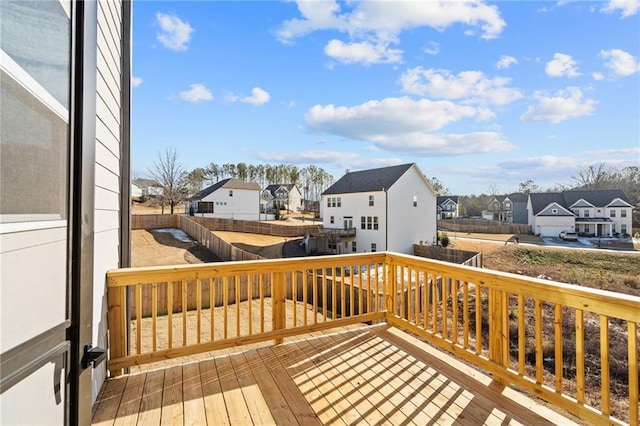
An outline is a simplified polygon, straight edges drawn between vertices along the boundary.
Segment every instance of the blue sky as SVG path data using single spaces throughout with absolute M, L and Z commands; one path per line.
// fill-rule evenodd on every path
M 158 153 L 174 146 L 186 170 L 217 163 L 317 165 L 338 178 L 346 171 L 416 162 L 428 177 L 435 176 L 455 195 L 485 194 L 491 186 L 504 193 L 517 190 L 519 183 L 530 179 L 543 188 L 569 183 L 576 171 L 601 162 L 617 167 L 640 164 L 640 0 L 585 1 L 413 2 L 365 0 L 348 2 L 320 1 L 178 1 L 134 1 L 133 54 L 132 164 L 134 177 L 147 175 Z

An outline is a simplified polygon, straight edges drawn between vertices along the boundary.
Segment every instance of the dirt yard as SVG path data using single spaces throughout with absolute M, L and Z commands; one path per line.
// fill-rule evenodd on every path
M 170 233 L 157 230 L 132 230 L 131 267 L 154 266 L 216 262 L 221 260 L 200 244 L 195 242 L 184 242 L 177 239 Z

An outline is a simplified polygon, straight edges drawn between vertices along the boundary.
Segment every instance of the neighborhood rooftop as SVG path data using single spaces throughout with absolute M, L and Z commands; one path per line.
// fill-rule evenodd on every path
M 414 163 L 400 165 L 347 173 L 324 192 L 323 195 L 351 193 L 374 191 L 382 191 L 391 187 L 408 169 L 412 167 Z
M 233 178 L 227 178 L 216 183 L 204 189 L 196 194 L 189 199 L 192 200 L 199 200 L 211 194 L 217 190 L 221 188 L 236 189 L 246 189 L 259 190 L 260 188 L 258 184 L 254 182 L 249 182 L 243 181 L 239 179 Z
M 568 209 L 573 205 L 580 200 L 584 200 L 594 206 L 601 207 L 607 206 L 614 200 L 619 199 L 630 205 L 627 197 L 623 190 L 613 189 L 615 190 L 582 190 L 546 193 L 531 193 L 530 196 L 533 214 L 537 214 L 550 204 L 555 203 L 564 208 Z

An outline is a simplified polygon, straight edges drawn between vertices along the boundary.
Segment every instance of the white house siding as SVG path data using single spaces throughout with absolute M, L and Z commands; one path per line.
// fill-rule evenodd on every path
M 121 0 L 98 1 L 98 42 L 96 88 L 97 92 L 96 103 L 96 154 L 95 177 L 94 258 L 93 322 L 93 345 L 107 349 L 107 304 L 105 276 L 107 270 L 119 267 L 120 188 L 121 94 Z M 95 399 L 106 376 L 106 363 L 102 363 L 93 372 L 92 403 Z
M 259 220 L 260 190 L 254 190 L 238 189 L 221 187 L 214 192 L 204 197 L 201 201 L 214 203 L 214 214 L 204 214 L 204 216 L 210 217 L 236 219 L 241 220 Z M 233 191 L 233 196 L 229 196 L 229 191 Z
M 413 254 L 413 244 L 422 240 L 429 243 L 435 240 L 437 230 L 436 221 L 436 197 L 424 180 L 424 177 L 417 172 L 415 166 L 410 169 L 388 190 L 389 200 L 389 213 L 388 217 L 389 223 L 388 245 L 387 250 L 402 253 Z M 413 207 L 413 196 L 417 198 L 417 206 Z

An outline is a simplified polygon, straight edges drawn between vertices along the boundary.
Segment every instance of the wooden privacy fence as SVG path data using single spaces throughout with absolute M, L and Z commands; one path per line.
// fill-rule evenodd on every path
M 207 217 L 189 216 L 190 219 L 202 225 L 212 231 L 224 231 L 248 233 L 287 237 L 298 237 L 313 233 L 317 230 L 318 226 L 323 226 L 319 223 L 305 225 L 293 226 L 283 225 L 276 222 L 266 222 L 228 219 Z
M 482 268 L 482 253 L 448 248 L 437 246 L 433 246 L 414 244 L 414 255 L 421 257 L 449 262 L 469 266 L 478 267 Z
M 575 414 L 591 423 L 638 424 L 638 324 L 640 320 L 640 297 L 626 295 L 393 253 L 382 252 L 350 255 L 115 270 L 107 273 L 109 309 L 110 348 L 109 370 L 115 375 L 124 367 L 226 347 L 273 339 L 278 344 L 284 337 L 351 323 L 381 320 L 410 332 L 492 374 L 495 380 L 505 386 L 515 385 Z M 150 318 L 142 318 L 142 294 L 145 286 L 151 288 L 152 314 Z M 173 300 L 178 297 L 186 307 L 190 288 L 195 288 L 195 306 L 193 310 L 174 310 Z M 165 283 L 180 283 L 179 291 L 168 285 L 167 304 L 159 305 L 158 290 Z M 627 404 L 611 405 L 612 389 L 623 396 Z M 128 321 L 125 307 L 128 303 L 135 311 L 134 319 Z M 222 294 L 222 306 L 215 307 L 218 292 Z M 238 303 L 245 292 L 247 301 Z M 132 296 L 127 303 L 127 288 Z
M 188 234 L 192 238 L 197 241 L 217 256 L 224 261 L 234 261 L 255 260 L 264 259 L 256 254 L 248 252 L 236 247 L 213 234 L 211 230 L 207 228 L 190 216 L 180 216 L 178 227 Z
M 132 230 L 145 229 L 174 228 L 179 228 L 179 221 L 180 215 L 176 214 L 146 214 L 142 215 L 131 215 L 131 226 Z
M 487 220 L 457 219 L 447 219 L 445 220 L 438 220 L 437 223 L 438 229 L 444 230 L 448 232 L 459 232 L 501 234 L 532 234 L 531 226 L 526 224 L 517 224 L 499 221 Z

